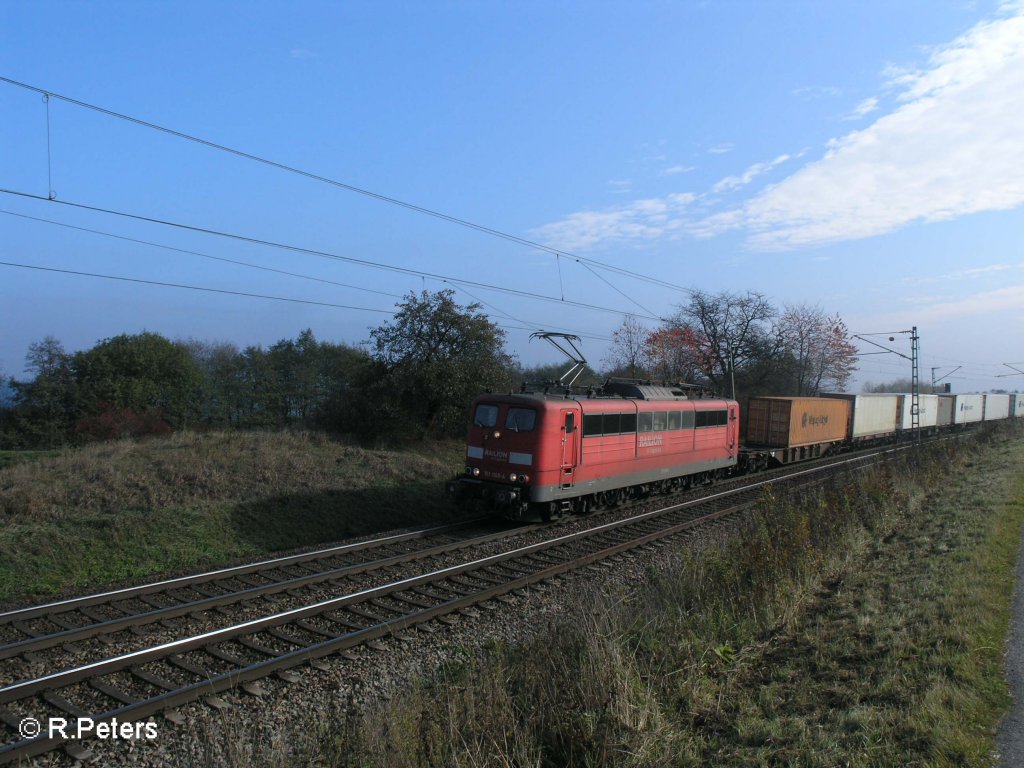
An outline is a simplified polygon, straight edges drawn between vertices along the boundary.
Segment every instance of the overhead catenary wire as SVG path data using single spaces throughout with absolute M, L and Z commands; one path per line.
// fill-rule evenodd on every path
M 0 261 L 0 266 L 33 270 L 116 281 L 229 295 L 248 298 L 252 298 L 332 308 L 362 311 L 393 316 L 397 314 L 396 310 L 390 310 L 341 304 L 305 299 L 253 293 L 223 289 L 112 275 L 36 265 Z M 500 328 L 529 331 L 534 329 L 529 326 L 509 326 L 495 323 Z
M 200 257 L 245 267 L 284 275 L 326 284 L 353 289 L 400 300 L 407 297 L 399 294 L 343 283 L 311 275 L 287 271 L 201 252 L 107 232 L 0 209 L 1 214 L 97 235 L 146 246 Z M 460 285 L 458 288 L 479 303 L 519 324 L 515 326 L 502 326 L 510 329 L 535 331 L 537 325 L 504 312 L 492 304 L 485 302 Z M 611 341 L 606 337 L 574 331 L 577 335 L 596 340 Z
M 252 293 L 184 284 L 94 273 L 59 268 L 0 261 L 0 266 L 12 267 L 72 275 L 158 286 L 262 299 L 327 307 L 362 311 L 394 315 L 394 310 L 387 310 L 288 297 Z
M 69 229 L 85 232 L 119 240 L 213 260 L 259 270 L 375 294 L 398 299 L 405 298 L 401 295 L 313 276 L 288 271 L 196 251 L 93 229 L 0 209 L 0 214 L 12 216 Z
M 267 158 L 103 107 L 9 78 L 0 76 L 0 81 L 24 89 L 117 119 L 160 132 L 219 151 L 378 200 L 530 248 L 548 253 L 555 256 L 561 256 L 624 276 L 690 294 L 694 293 L 693 289 L 587 257 L 580 256 L 573 253 L 439 211 L 318 174 Z
M 23 191 L 0 188 L 0 193 L 88 211 L 96 212 L 213 236 L 304 254 L 361 265 L 366 267 L 426 278 L 489 290 L 621 316 L 632 316 L 663 323 L 664 318 L 595 305 L 583 302 L 562 299 L 533 292 L 414 269 L 356 257 L 342 255 L 314 249 L 218 230 L 70 201 L 65 199 L 51 199 Z

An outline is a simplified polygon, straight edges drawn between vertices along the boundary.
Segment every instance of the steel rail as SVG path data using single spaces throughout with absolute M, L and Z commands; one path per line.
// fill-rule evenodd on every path
M 102 635 L 237 603 L 251 598 L 268 596 L 293 589 L 356 575 L 444 552 L 481 544 L 491 538 L 502 538 L 508 531 L 402 554 L 376 561 L 367 561 L 285 579 L 274 579 L 264 573 L 377 548 L 382 548 L 470 526 L 489 518 L 475 518 L 453 524 L 436 526 L 360 542 L 244 564 L 186 576 L 0 613 L 0 626 L 13 625 L 26 638 L 0 643 L 0 660 Z M 188 602 L 170 592 L 174 590 L 189 590 L 213 582 L 227 581 L 249 574 L 261 574 L 270 579 L 267 584 L 229 590 L 221 595 L 212 595 Z M 176 602 L 172 605 L 134 612 L 126 611 L 114 602 L 156 594 L 166 594 Z M 108 605 L 122 615 L 103 620 L 87 613 L 82 614 L 89 622 L 72 628 L 53 618 L 69 615 L 84 608 Z M 21 623 L 32 619 L 42 620 L 63 628 L 52 632 L 31 632 Z M 770 472 L 771 479 L 782 479 L 805 467 L 784 466 Z M 833 456 L 818 460 L 815 467 L 850 458 Z M 513 529 L 518 533 L 536 528 L 532 525 Z
M 0 645 L 0 660 L 14 657 L 24 653 L 42 650 L 66 643 L 121 631 L 130 627 L 139 627 L 162 620 L 200 612 L 282 592 L 367 573 L 476 546 L 507 537 L 509 530 L 452 542 L 376 560 L 372 560 L 270 583 L 232 592 L 125 616 Z M 527 525 L 514 529 L 516 533 L 532 530 L 538 527 Z
M 178 588 L 185 588 L 266 570 L 300 564 L 421 538 L 481 522 L 484 518 L 475 518 L 470 520 L 439 526 L 435 526 L 369 540 L 292 555 L 253 562 L 175 578 L 18 609 L 0 612 L 0 625 L 23 620 L 70 611 L 118 600 L 124 600 Z
M 114 672 L 133 670 L 153 661 L 181 658 L 180 654 L 216 647 L 217 643 L 239 639 L 270 629 L 320 616 L 337 609 L 370 602 L 391 595 L 404 604 L 418 602 L 395 596 L 433 584 L 432 593 L 422 590 L 415 594 L 435 596 L 441 602 L 431 606 L 419 602 L 419 609 L 391 618 L 373 616 L 375 623 L 364 628 L 349 624 L 349 631 L 313 643 L 289 642 L 297 648 L 250 664 L 238 660 L 234 669 L 212 675 L 203 671 L 207 678 L 95 715 L 95 722 L 126 716 L 135 721 L 209 693 L 220 691 L 430 620 L 655 541 L 733 514 L 756 503 L 761 487 L 845 470 L 866 468 L 871 460 L 879 461 L 905 448 L 890 448 L 869 456 L 857 456 L 838 463 L 804 469 L 780 478 L 763 479 L 737 488 L 674 504 L 556 538 L 305 606 L 126 654 L 37 678 L 18 682 L 0 689 L 0 704 L 22 701 L 89 680 L 103 693 L 99 679 Z M 668 523 L 665 527 L 609 544 L 602 538 L 675 513 L 739 498 L 746 499 L 693 519 Z M 0 763 L 45 752 L 65 742 L 63 738 L 35 737 L 0 746 Z M 597 549 L 553 563 L 535 556 L 587 540 L 596 543 Z M 465 591 L 440 585 L 462 574 L 490 585 Z M 518 569 L 507 565 L 502 571 L 489 571 L 486 576 L 473 576 L 473 572 L 511 562 L 520 561 Z M 4 721 L 11 725 L 10 712 L 0 709 Z M 456 596 L 447 598 L 436 593 L 448 591 Z M 449 583 L 466 585 L 465 579 Z M 505 576 L 499 584 L 496 575 Z

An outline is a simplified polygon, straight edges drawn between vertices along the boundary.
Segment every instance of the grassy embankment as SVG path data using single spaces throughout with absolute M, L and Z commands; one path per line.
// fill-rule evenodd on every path
M 945 447 L 797 498 L 766 498 L 741 536 L 731 536 L 701 554 L 680 552 L 668 566 L 653 569 L 645 585 L 627 593 L 596 594 L 524 647 L 492 647 L 479 662 L 452 666 L 388 702 L 340 722 L 324 722 L 299 759 L 316 765 L 403 766 L 680 766 L 684 765 L 799 766 L 989 765 L 996 724 L 1010 701 L 1001 673 L 1016 557 L 1024 514 L 1024 438 L 1019 428 Z M 294 764 L 278 747 L 255 744 L 268 765 Z
M 464 447 L 456 443 L 427 445 L 405 452 L 370 451 L 339 444 L 319 435 L 298 433 L 182 433 L 166 438 L 101 444 L 59 452 L 34 452 L 29 456 L 6 451 L 0 458 L 0 605 L 97 588 L 106 584 L 161 573 L 188 571 L 290 548 L 326 543 L 355 535 L 453 517 L 456 510 L 444 497 L 442 481 L 460 469 Z

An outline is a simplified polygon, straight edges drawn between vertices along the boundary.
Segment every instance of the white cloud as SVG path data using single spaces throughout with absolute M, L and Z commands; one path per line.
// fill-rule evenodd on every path
M 676 165 L 665 169 L 659 174 L 662 176 L 669 176 L 687 173 L 695 170 L 695 166 L 681 165 Z
M 801 158 L 806 151 L 750 166 L 743 174 L 722 178 L 706 194 L 685 194 L 685 205 L 668 197 L 638 201 L 609 210 L 578 212 L 533 231 L 548 242 L 568 248 L 583 248 L 618 240 L 689 236 L 708 239 L 728 231 L 746 231 L 750 247 L 768 252 L 881 235 L 912 223 L 942 221 L 981 211 L 1009 210 L 1024 203 L 1024 39 L 1024 1 L 1002 8 L 1010 15 L 979 23 L 951 43 L 932 50 L 925 67 L 915 70 L 889 68 L 885 73 L 895 91 L 896 108 L 862 129 L 831 140 L 824 155 L 731 209 L 716 209 L 714 194 L 741 188 L 788 159 Z M 866 99 L 854 110 L 865 115 L 877 109 L 877 99 Z M 733 150 L 730 143 L 708 148 L 715 155 Z
M 915 310 L 913 314 L 906 316 L 907 320 L 915 322 L 919 325 L 926 323 L 937 323 L 943 321 L 968 317 L 990 315 L 1010 311 L 1015 311 L 1020 314 L 1024 314 L 1024 285 L 1013 285 L 990 291 L 973 294 L 961 299 L 941 302 Z
M 682 225 L 686 209 L 694 202 L 696 196 L 690 193 L 677 193 L 666 197 L 638 200 L 626 205 L 603 211 L 583 211 L 571 214 L 559 221 L 532 230 L 530 234 L 542 241 L 570 251 L 581 250 L 611 241 L 632 240 L 654 240 L 677 234 Z
M 1012 209 L 1024 202 L 1024 59 L 1024 8 L 1018 6 L 1016 16 L 980 23 L 952 43 L 933 52 L 927 69 L 895 77 L 902 89 L 900 106 L 868 127 L 835 140 L 825 156 L 747 202 L 732 224 L 753 231 L 749 242 L 758 249 L 783 249 L 884 234 L 911 223 L 946 220 L 975 212 Z
M 791 94 L 795 97 L 805 101 L 815 100 L 839 96 L 843 92 L 838 87 L 832 86 L 805 86 L 791 90 Z
M 849 115 L 844 118 L 846 120 L 857 120 L 862 118 L 878 109 L 879 101 L 877 97 L 869 97 L 860 102 Z
M 632 188 L 632 181 L 627 179 L 628 180 L 608 180 L 607 185 L 610 191 L 615 194 L 622 194 L 630 192 Z
M 721 180 L 712 187 L 712 193 L 719 193 L 732 190 L 751 183 L 755 178 L 769 171 L 790 159 L 792 157 L 786 153 L 769 162 L 757 163 L 750 166 L 739 176 L 732 176 L 726 177 Z
M 306 49 L 298 48 L 294 48 L 289 51 L 290 58 L 301 60 L 316 58 L 318 55 L 314 52 Z

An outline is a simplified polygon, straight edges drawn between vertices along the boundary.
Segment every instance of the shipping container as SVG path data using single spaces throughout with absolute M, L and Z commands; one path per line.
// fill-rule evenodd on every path
M 1020 418 L 1024 418 L 1024 393 L 1018 393 L 1012 396 L 1012 403 L 1011 414 L 1016 417 Z
M 938 395 L 930 394 L 919 394 L 919 426 L 923 429 L 935 427 L 938 423 Z M 912 411 L 913 394 L 902 394 L 901 398 L 900 419 L 900 429 L 909 430 L 913 428 Z
M 900 396 L 895 394 L 851 394 L 827 393 L 822 397 L 844 399 L 852 405 L 851 427 L 848 437 L 854 440 L 863 440 L 895 434 L 898 428 L 900 415 L 899 410 Z
M 954 409 L 953 414 L 954 420 L 954 424 L 958 425 L 970 423 L 974 423 L 982 421 L 984 412 L 984 395 L 980 394 L 959 394 L 954 396 Z
M 751 446 L 778 448 L 790 448 L 843 441 L 847 436 L 849 417 L 849 402 L 811 397 L 751 397 L 748 404 L 746 419 L 746 443 Z
M 945 427 L 954 425 L 955 395 L 939 395 L 937 421 L 938 427 Z
M 986 421 L 1005 419 L 1009 417 L 1010 409 L 1010 394 L 985 394 L 984 404 L 983 419 Z

